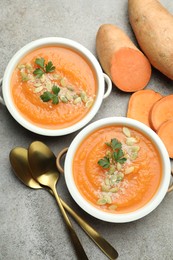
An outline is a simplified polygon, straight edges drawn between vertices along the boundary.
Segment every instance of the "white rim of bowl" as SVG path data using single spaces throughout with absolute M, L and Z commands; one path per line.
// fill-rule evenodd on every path
M 85 211 L 89 214 L 101 220 L 109 222 L 117 223 L 121 223 L 130 222 L 141 218 L 147 215 L 155 209 L 161 202 L 166 194 L 169 186 L 170 180 L 170 174 L 171 168 L 169 156 L 165 147 L 163 143 L 156 133 L 151 129 L 142 123 L 135 120 L 123 117 L 110 117 L 108 118 L 102 119 L 90 124 L 86 127 L 75 137 L 70 146 L 66 155 L 64 168 L 65 176 L 65 180 L 69 191 L 71 195 L 78 205 Z M 156 147 L 160 155 L 163 170 L 164 174 L 163 174 L 160 186 L 158 190 L 152 199 L 145 205 L 137 210 L 133 212 L 126 213 L 120 214 L 115 214 L 101 211 L 85 200 L 78 190 L 75 184 L 73 177 L 72 167 L 73 159 L 75 153 L 80 143 L 91 133 L 96 130 L 107 125 L 120 125 L 133 128 L 141 132 L 151 140 Z
M 80 129 L 88 123 L 95 116 L 99 109 L 103 100 L 105 85 L 104 79 L 103 72 L 100 65 L 95 57 L 89 50 L 79 43 L 74 41 L 70 39 L 59 37 L 48 37 L 46 38 L 42 38 L 31 42 L 26 45 L 19 50 L 12 58 L 9 62 L 6 68 L 3 79 L 2 90 L 4 100 L 8 110 L 15 120 L 24 127 L 32 132 L 42 135 L 47 136 L 60 136 L 68 134 L 76 131 Z M 43 46 L 50 46 L 55 45 L 68 47 L 73 49 L 87 59 L 93 68 L 95 72 L 97 78 L 98 86 L 96 98 L 94 104 L 91 109 L 82 120 L 73 125 L 66 128 L 58 129 L 49 129 L 40 127 L 33 124 L 25 119 L 15 106 L 11 95 L 10 84 L 12 74 L 15 68 L 22 58 L 31 51 Z

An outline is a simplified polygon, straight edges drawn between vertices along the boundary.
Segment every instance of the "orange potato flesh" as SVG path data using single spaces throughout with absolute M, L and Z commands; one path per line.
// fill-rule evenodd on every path
M 128 92 L 134 92 L 143 89 L 148 83 L 150 79 L 151 75 L 151 67 L 146 57 L 140 52 L 136 50 L 130 48 L 126 48 L 124 47 L 114 53 L 112 60 L 111 67 L 111 74 L 112 80 L 117 87 L 123 91 Z

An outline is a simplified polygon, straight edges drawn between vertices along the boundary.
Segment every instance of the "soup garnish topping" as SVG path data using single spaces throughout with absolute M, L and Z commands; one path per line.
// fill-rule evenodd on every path
M 45 59 L 41 57 L 35 59 L 35 64 L 33 67 L 30 63 L 25 64 L 21 64 L 17 67 L 20 71 L 21 79 L 23 82 L 27 82 L 30 88 L 33 88 L 33 93 L 41 93 L 40 98 L 43 102 L 47 102 L 52 101 L 52 104 L 58 104 L 59 102 L 66 103 L 70 103 L 74 105 L 81 104 L 79 103 L 84 103 L 87 108 L 88 108 L 92 105 L 94 100 L 92 96 L 87 95 L 87 94 L 82 88 L 76 91 L 75 90 L 75 86 L 68 82 L 67 78 L 63 76 L 60 72 L 52 73 L 56 70 L 51 60 L 45 65 Z
M 117 206 L 113 204 L 112 205 L 114 194 L 121 190 L 125 174 L 126 175 L 131 173 L 135 170 L 135 166 L 133 165 L 133 161 L 137 158 L 140 147 L 135 144 L 139 141 L 135 137 L 131 136 L 131 132 L 130 131 L 127 127 L 123 127 L 122 130 L 125 137 L 125 141 L 124 143 L 119 141 L 115 138 L 114 138 L 110 140 L 112 141 L 104 143 L 106 144 L 108 148 L 104 157 L 98 161 L 98 164 L 105 170 L 104 175 L 105 173 L 105 177 L 101 186 L 101 190 L 100 197 L 97 202 L 98 205 L 112 204 L 109 208 L 112 210 L 117 208 Z

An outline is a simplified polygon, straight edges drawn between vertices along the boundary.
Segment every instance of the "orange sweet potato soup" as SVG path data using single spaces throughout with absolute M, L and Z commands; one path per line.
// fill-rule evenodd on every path
M 35 50 L 26 55 L 20 62 L 13 73 L 11 81 L 11 90 L 15 105 L 25 118 L 38 126 L 51 129 L 59 129 L 68 127 L 80 121 L 89 111 L 94 101 L 97 90 L 97 82 L 95 72 L 87 60 L 76 52 L 67 48 L 55 46 L 47 46 Z
M 146 136 L 135 130 L 130 128 L 119 126 L 106 126 L 92 133 L 84 139 L 78 148 L 74 156 L 73 169 L 74 180 L 80 192 L 85 199 L 99 209 L 113 213 L 124 213 L 131 212 L 143 206 L 150 201 L 157 191 L 162 177 L 162 167 L 160 157 L 154 145 Z

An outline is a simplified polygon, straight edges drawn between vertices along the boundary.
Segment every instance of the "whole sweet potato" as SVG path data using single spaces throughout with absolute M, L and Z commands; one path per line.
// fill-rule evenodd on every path
M 161 72 L 171 79 L 173 79 L 173 16 L 161 5 L 159 1 L 155 0 L 128 0 L 128 5 L 129 17 L 130 23 L 135 34 L 137 40 L 142 50 L 148 58 L 152 65 Z

